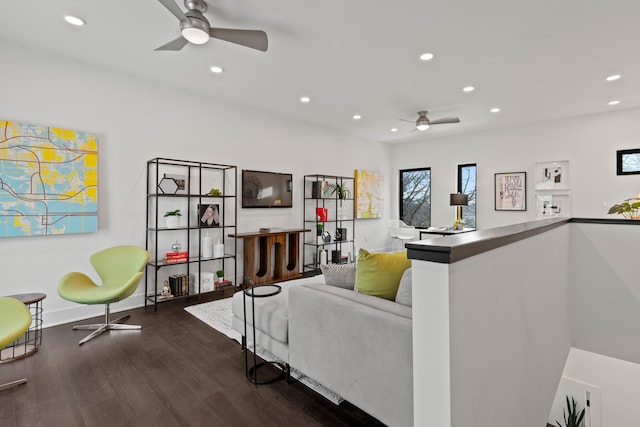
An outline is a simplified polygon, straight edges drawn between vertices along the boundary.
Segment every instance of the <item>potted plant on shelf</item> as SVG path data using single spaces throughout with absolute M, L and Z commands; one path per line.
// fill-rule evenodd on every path
M 222 284 L 224 281 L 224 270 L 217 270 L 216 273 L 217 279 L 217 283 Z
M 350 195 L 349 191 L 346 186 L 346 182 L 340 181 L 340 183 L 333 184 L 332 187 L 331 195 L 337 194 L 338 199 L 345 199 L 349 197 Z
M 640 198 L 635 197 L 627 199 L 620 203 L 614 205 L 609 209 L 608 214 L 618 214 L 622 216 L 627 219 L 640 219 Z
M 167 228 L 175 228 L 179 227 L 180 223 L 181 212 L 180 209 L 175 209 L 177 210 L 169 211 L 165 212 L 164 216 L 166 219 L 166 224 Z

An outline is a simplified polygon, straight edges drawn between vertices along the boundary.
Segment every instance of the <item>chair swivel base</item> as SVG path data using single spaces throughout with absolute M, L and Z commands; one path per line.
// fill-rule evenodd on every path
M 110 313 L 109 306 L 107 303 L 105 310 L 105 323 L 97 324 L 79 325 L 73 327 L 73 330 L 95 330 L 93 332 L 79 342 L 79 345 L 81 345 L 106 331 L 113 330 L 140 330 L 143 326 L 137 325 L 120 324 L 124 321 L 130 318 L 130 315 L 126 315 L 111 321 L 110 318 Z
M 3 384 L 0 384 L 0 391 L 2 391 L 15 387 L 28 383 L 26 379 L 21 379 L 19 380 L 18 380 Z

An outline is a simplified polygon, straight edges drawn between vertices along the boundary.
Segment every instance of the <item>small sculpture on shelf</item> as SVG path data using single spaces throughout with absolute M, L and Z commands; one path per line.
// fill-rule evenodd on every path
M 217 197 L 222 196 L 222 191 L 217 188 L 214 187 L 210 189 L 208 193 L 204 194 L 207 196 L 212 196 Z
M 165 281 L 163 286 L 162 289 L 160 299 L 162 300 L 166 299 L 173 298 L 173 296 L 171 292 L 171 289 L 169 285 L 168 281 Z

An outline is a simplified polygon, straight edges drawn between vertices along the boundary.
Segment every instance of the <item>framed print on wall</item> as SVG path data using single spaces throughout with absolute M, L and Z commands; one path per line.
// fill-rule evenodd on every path
M 542 219 L 562 217 L 569 217 L 571 210 L 571 198 L 569 194 L 538 194 L 536 197 L 536 219 Z
M 526 172 L 511 172 L 507 173 L 495 173 L 495 210 L 516 211 L 526 211 Z
M 569 165 L 569 161 L 554 161 L 550 162 L 537 162 L 535 168 L 535 190 L 569 190 L 569 184 L 570 174 Z

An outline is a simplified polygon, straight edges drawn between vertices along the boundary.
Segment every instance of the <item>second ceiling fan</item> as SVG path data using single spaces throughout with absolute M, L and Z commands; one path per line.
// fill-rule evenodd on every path
M 260 30 L 249 30 L 239 29 L 217 28 L 211 27 L 209 22 L 203 13 L 207 10 L 207 4 L 202 0 L 185 0 L 184 5 L 187 11 L 183 12 L 174 0 L 159 0 L 160 3 L 179 19 L 180 23 L 180 28 L 182 36 L 154 50 L 175 51 L 180 50 L 189 43 L 198 44 L 204 44 L 211 38 L 223 40 L 240 45 L 262 51 L 266 51 L 268 47 L 268 39 L 266 33 Z
M 460 119 L 457 117 L 451 117 L 434 120 L 431 120 L 427 117 L 428 111 L 418 111 L 418 118 L 415 122 L 416 129 L 419 131 L 425 131 L 432 125 L 442 124 L 459 123 Z M 411 123 L 415 123 L 413 120 L 399 119 L 399 120 Z

